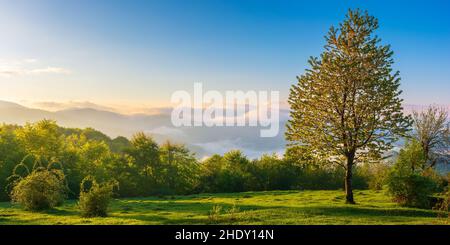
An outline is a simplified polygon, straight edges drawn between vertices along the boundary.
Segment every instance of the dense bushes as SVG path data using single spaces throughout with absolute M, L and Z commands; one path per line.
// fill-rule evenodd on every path
M 440 211 L 439 216 L 440 217 L 445 218 L 449 218 L 450 220 L 450 186 L 449 184 L 450 180 L 449 178 L 450 176 L 447 176 L 447 185 L 442 193 L 439 195 L 438 200 L 434 206 L 433 209 Z
M 239 151 L 231 151 L 222 156 L 218 155 L 214 155 L 208 158 L 201 163 L 202 169 L 200 173 L 200 185 L 198 189 L 199 192 L 231 192 L 250 191 L 273 190 L 306 189 L 341 189 L 343 186 L 344 173 L 340 168 L 336 168 L 324 166 L 318 163 L 312 164 L 296 160 L 302 158 L 286 157 L 282 158 L 276 155 L 263 155 L 261 158 L 250 161 Z M 362 174 L 357 167 L 354 176 L 354 187 L 360 189 L 367 188 L 369 176 Z
M 252 176 L 252 181 L 253 183 L 249 185 L 254 190 L 284 190 L 293 189 L 298 187 L 300 181 L 299 177 L 301 177 L 302 169 L 294 163 L 280 158 L 275 155 L 264 155 L 259 159 L 254 160 L 251 165 L 250 172 Z
M 250 184 L 252 180 L 252 176 L 249 171 L 251 162 L 239 151 L 235 150 L 227 153 L 223 156 L 215 155 L 203 161 L 201 165 L 202 169 L 200 173 L 200 185 L 198 189 L 199 192 L 242 192 L 250 189 Z
M 321 162 L 316 158 L 305 148 L 295 146 L 287 149 L 283 159 L 291 168 L 294 173 L 291 178 L 295 178 L 294 185 L 290 188 L 301 189 L 319 190 L 330 189 L 343 189 L 345 173 L 341 167 L 325 164 Z M 353 187 L 356 189 L 362 189 L 367 188 L 367 176 L 360 173 L 359 166 L 354 168 L 353 183 Z
M 423 169 L 425 159 L 422 152 L 419 142 L 413 140 L 408 142 L 400 152 L 397 160 L 387 177 L 388 193 L 392 196 L 393 200 L 401 205 L 411 207 L 430 208 L 431 196 L 442 188 L 442 178 L 435 173 L 433 169 Z
M 81 181 L 80 190 L 80 194 L 78 206 L 79 206 L 81 213 L 82 217 L 97 217 L 95 216 L 103 217 L 107 216 L 107 210 L 115 187 L 118 187 L 118 183 L 115 181 L 110 181 L 106 183 L 100 184 L 92 176 L 88 176 Z
M 63 203 L 64 199 L 66 196 L 66 191 L 64 183 L 64 176 L 61 170 L 38 170 L 32 172 L 24 178 L 18 181 L 14 186 L 11 193 L 11 199 L 13 202 L 21 204 L 26 210 L 37 211 L 52 208 Z
M 395 201 L 401 205 L 411 207 L 430 208 L 430 197 L 436 189 L 435 183 L 429 178 L 421 175 L 417 173 L 411 173 L 406 175 L 401 175 L 393 174 L 388 177 L 388 191 L 392 196 L 394 201 Z
M 12 173 L 15 166 L 26 156 L 25 150 L 18 140 L 15 133 L 17 129 L 17 126 L 9 125 L 0 126 L 0 201 L 9 200 L 9 193 L 10 189 L 5 189 L 9 184 L 7 179 Z

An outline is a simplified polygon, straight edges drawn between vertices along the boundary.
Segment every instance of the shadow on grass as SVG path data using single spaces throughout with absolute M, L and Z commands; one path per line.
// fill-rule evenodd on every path
M 247 205 L 242 205 L 236 204 L 236 207 L 239 208 L 239 213 L 258 211 L 268 211 L 274 214 L 282 212 L 289 212 L 303 214 L 310 216 L 323 216 L 345 218 L 367 218 L 383 220 L 390 219 L 396 217 L 436 217 L 436 213 L 430 210 L 391 208 L 372 208 L 355 205 L 332 207 L 323 206 L 301 207 L 277 205 L 273 206 Z M 177 202 L 170 202 L 165 205 L 154 203 L 136 208 L 132 208 L 125 216 L 117 216 L 113 215 L 113 217 L 123 219 L 133 219 L 145 222 L 160 222 L 163 224 L 204 224 L 208 223 L 208 214 L 215 205 L 221 206 L 223 210 L 223 215 L 228 210 L 234 206 L 231 203 L 217 202 L 204 203 L 200 202 L 190 202 L 178 200 Z M 244 216 L 240 221 L 248 221 L 256 219 L 255 215 Z M 113 210 L 116 212 L 121 209 L 118 205 L 119 209 Z
M 39 212 L 40 213 L 52 215 L 59 216 L 70 216 L 79 215 L 79 212 L 75 210 L 56 209 L 50 209 L 48 210 L 47 210 Z
M 300 211 L 315 215 L 321 215 L 338 216 L 342 217 L 342 216 L 355 218 L 356 217 L 390 217 L 394 216 L 409 217 L 436 217 L 436 213 L 430 210 L 410 209 L 393 208 L 389 209 L 381 208 L 370 208 L 354 206 L 330 207 L 319 206 L 315 207 L 304 207 L 297 210 Z
M 265 223 L 276 222 L 283 219 L 290 220 L 290 223 L 301 223 L 306 218 L 310 224 L 316 222 L 315 216 L 336 218 L 336 221 L 330 220 L 331 224 L 351 219 L 360 220 L 369 219 L 370 222 L 377 221 L 389 223 L 390 221 L 401 220 L 405 218 L 433 218 L 437 216 L 436 211 L 421 209 L 412 209 L 397 207 L 382 207 L 370 206 L 370 201 L 364 201 L 369 204 L 346 205 L 334 202 L 342 200 L 343 196 L 321 192 L 318 197 L 307 198 L 314 193 L 309 193 L 305 196 L 291 196 L 287 199 L 281 196 L 296 193 L 304 193 L 297 191 L 272 191 L 268 192 L 251 192 L 233 193 L 203 194 L 187 196 L 177 196 L 173 198 L 148 197 L 142 198 L 115 199 L 111 204 L 108 217 L 125 222 L 133 220 L 149 224 L 209 224 L 208 215 L 215 205 L 222 206 L 221 216 L 228 216 L 227 211 L 233 208 L 234 204 L 231 199 L 243 201 L 245 199 L 272 196 L 270 203 L 256 199 L 240 203 L 240 201 L 234 202 L 238 209 L 237 213 L 239 217 L 237 222 L 250 223 Z M 79 217 L 80 213 L 74 201 L 69 201 L 62 207 L 38 213 L 62 217 Z M 37 220 L 18 220 L 8 215 L 0 216 L 0 223 L 28 224 Z M 300 197 L 299 205 L 295 205 L 295 201 Z M 319 217 L 316 221 L 321 222 Z M 330 202 L 329 205 L 323 202 Z M 85 222 L 90 223 L 91 219 Z

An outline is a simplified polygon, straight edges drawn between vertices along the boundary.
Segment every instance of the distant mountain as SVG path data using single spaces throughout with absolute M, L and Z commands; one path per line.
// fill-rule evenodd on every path
M 12 103 L 10 102 L 0 101 L 0 122 L 8 123 L 13 124 L 23 124 L 26 122 L 33 122 L 45 118 L 51 118 L 53 113 L 46 111 L 37 109 L 33 109 L 22 106 L 18 104 Z
M 0 101 L 0 108 L 25 108 L 25 107 L 16 103 L 4 101 Z
M 44 119 L 51 119 L 56 121 L 60 126 L 82 128 L 91 127 L 100 131 L 113 138 L 119 136 L 123 136 L 130 138 L 134 133 L 142 131 L 151 135 L 160 143 L 169 139 L 176 142 L 184 143 L 192 150 L 196 152 L 198 157 L 207 156 L 216 153 L 222 154 L 232 149 L 240 149 L 251 158 L 259 156 L 264 153 L 281 153 L 285 147 L 284 132 L 284 127 L 287 117 L 287 111 L 282 111 L 280 126 L 280 132 L 277 137 L 271 138 L 259 138 L 259 127 L 184 127 L 176 128 L 172 126 L 170 114 L 166 113 L 148 115 L 144 114 L 126 115 L 114 112 L 89 108 L 75 108 L 62 110 L 53 112 L 39 109 L 34 109 L 10 102 L 0 101 L 0 123 L 17 124 L 22 125 L 28 122 L 34 122 Z
M 82 128 L 87 127 L 91 127 L 103 132 L 111 137 L 123 136 L 128 137 L 138 131 L 145 131 L 149 129 L 160 127 L 170 123 L 170 115 L 135 115 L 129 116 L 107 111 L 103 111 L 89 108 L 68 109 L 60 111 L 53 112 L 37 109 L 32 109 L 10 102 L 0 101 L 0 122 L 6 123 L 23 125 L 27 122 L 33 122 L 44 119 L 51 119 L 56 121 L 61 125 L 67 127 L 78 127 Z

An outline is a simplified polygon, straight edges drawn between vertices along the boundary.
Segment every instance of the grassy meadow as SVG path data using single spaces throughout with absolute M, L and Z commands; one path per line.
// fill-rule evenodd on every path
M 437 218 L 437 211 L 430 210 L 401 207 L 391 201 L 383 191 L 355 190 L 356 205 L 348 205 L 344 204 L 345 197 L 343 191 L 307 191 L 278 191 L 191 195 L 187 196 L 168 196 L 158 197 L 114 199 L 111 204 L 108 217 L 86 218 L 81 217 L 75 200 L 66 201 L 65 204 L 52 210 L 43 212 L 31 212 L 22 210 L 19 206 L 4 202 L 0 203 L 0 224 L 15 224 L 24 225 L 41 224 L 56 225 L 89 224 L 138 225 L 168 224 L 292 224 L 321 225 L 325 224 L 338 225 L 352 225 L 363 224 L 372 225 L 381 224 L 385 225 L 446 224 L 448 219 Z

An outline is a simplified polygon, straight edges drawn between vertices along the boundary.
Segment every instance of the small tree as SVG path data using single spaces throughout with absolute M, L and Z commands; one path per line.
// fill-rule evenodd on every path
M 311 68 L 298 78 L 298 83 L 292 86 L 288 100 L 291 110 L 290 114 L 291 118 L 288 122 L 286 136 L 291 145 L 301 145 L 309 148 L 315 156 L 328 163 L 334 163 L 343 167 L 346 173 L 345 178 L 346 203 L 354 203 L 352 187 L 352 174 L 353 168 L 357 162 L 370 158 L 380 159 L 382 153 L 392 148 L 392 144 L 400 135 L 404 135 L 410 125 L 410 118 L 403 115 L 401 107 L 399 73 L 392 70 L 393 61 L 392 57 L 393 53 L 388 45 L 379 45 L 380 39 L 372 34 L 378 27 L 378 20 L 364 12 L 349 10 L 345 20 L 337 28 L 331 27 L 326 38 L 327 43 L 324 51 L 319 58 L 312 57 L 309 61 Z
M 184 144 L 175 144 L 167 140 L 160 148 L 159 154 L 162 167 L 158 173 L 158 174 L 162 180 L 160 183 L 162 188 L 166 190 L 162 192 L 171 193 L 184 194 L 192 191 L 198 186 L 200 165 L 195 157 L 195 153 L 192 153 Z
M 134 177 L 140 182 L 139 191 L 142 195 L 148 195 L 154 192 L 157 187 L 164 181 L 162 174 L 162 165 L 159 156 L 159 152 L 160 150 L 158 145 L 153 138 L 147 135 L 142 132 L 137 132 L 132 138 L 130 142 L 130 146 L 124 151 L 131 157 L 138 174 Z
M 414 126 L 414 137 L 420 144 L 425 158 L 423 163 L 420 167 L 423 169 L 434 167 L 439 160 L 447 163 L 450 159 L 449 149 L 450 147 L 450 135 L 449 122 L 447 121 L 448 113 L 444 108 L 439 108 L 435 106 L 430 106 L 427 110 L 419 113 L 418 111 L 413 112 Z
M 413 172 L 421 172 L 426 160 L 423 150 L 420 143 L 415 139 L 411 139 L 406 141 L 405 146 L 400 150 L 395 167 L 398 168 L 403 168 L 402 171 L 404 172 L 408 171 Z

